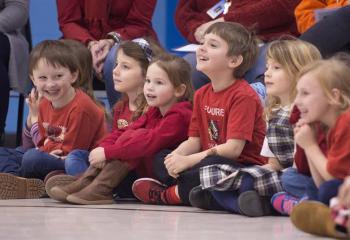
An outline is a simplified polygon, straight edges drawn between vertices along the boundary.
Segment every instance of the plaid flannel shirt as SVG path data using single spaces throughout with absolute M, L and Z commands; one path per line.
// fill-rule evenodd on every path
M 270 149 L 284 169 L 293 165 L 294 157 L 294 136 L 292 127 L 289 121 L 290 111 L 283 108 L 276 111 L 274 117 L 269 120 L 267 132 L 268 145 Z
M 273 171 L 262 167 L 257 165 L 241 168 L 234 167 L 230 165 L 224 164 L 215 164 L 200 168 L 200 177 L 201 185 L 203 189 L 207 189 L 219 191 L 230 191 L 239 189 L 242 179 L 244 173 L 248 173 L 255 179 L 254 184 L 254 189 L 258 192 L 260 196 L 271 196 L 275 193 L 283 191 L 283 189 L 279 178 L 280 172 Z

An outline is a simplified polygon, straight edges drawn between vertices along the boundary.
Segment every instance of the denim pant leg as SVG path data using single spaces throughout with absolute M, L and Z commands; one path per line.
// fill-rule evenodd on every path
M 197 70 L 196 67 L 197 64 L 196 59 L 196 54 L 194 53 L 189 53 L 183 57 L 191 66 L 192 70 L 191 73 L 192 79 L 192 83 L 194 87 L 195 90 L 199 89 L 201 87 L 206 84 L 210 82 L 209 78 L 203 73 Z
M 69 153 L 64 161 L 65 169 L 66 173 L 69 175 L 75 176 L 80 174 L 84 172 L 89 166 L 89 151 L 83 150 L 73 150 L 73 151 Z
M 14 149 L 12 148 L 8 148 L 0 147 L 0 172 L 3 173 L 9 173 L 18 176 L 20 175 L 20 171 L 22 159 L 24 152 L 24 148 L 20 147 Z
M 329 205 L 330 199 L 336 196 L 337 196 L 340 185 L 343 183 L 343 180 L 337 179 L 332 179 L 334 180 L 327 181 L 322 184 L 319 188 L 318 195 L 318 200 L 324 203 L 325 204 Z
M 64 164 L 64 160 L 61 159 L 49 154 L 50 153 L 43 152 L 37 149 L 28 149 L 23 156 L 21 170 L 21 174 L 23 177 L 32 178 L 38 178 L 43 180 L 48 173 L 55 170 L 63 170 L 65 169 Z
M 292 195 L 301 198 L 306 196 L 310 199 L 314 199 L 313 200 L 317 199 L 318 191 L 318 190 L 312 178 L 303 174 L 299 173 L 298 173 L 296 168 L 290 167 L 285 170 L 281 176 L 281 182 L 283 187 L 285 191 Z
M 119 99 L 121 94 L 115 90 L 114 86 L 113 77 L 113 71 L 116 61 L 116 56 L 117 50 L 119 45 L 115 44 L 110 50 L 105 60 L 103 70 L 103 76 L 105 83 L 105 87 L 110 108 L 112 108 L 114 105 Z

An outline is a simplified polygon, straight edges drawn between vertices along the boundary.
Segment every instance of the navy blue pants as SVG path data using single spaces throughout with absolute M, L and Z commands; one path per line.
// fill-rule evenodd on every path
M 8 148 L 0 147 L 0 172 L 3 173 L 9 173 L 18 176 L 20 176 L 20 170 L 23 156 L 25 151 L 22 147 L 14 148 Z
M 328 57 L 339 51 L 345 51 L 350 52 L 350 6 L 346 6 L 341 8 L 329 16 L 317 23 L 300 36 L 300 39 L 304 40 L 313 44 L 319 49 L 321 53 L 324 57 Z

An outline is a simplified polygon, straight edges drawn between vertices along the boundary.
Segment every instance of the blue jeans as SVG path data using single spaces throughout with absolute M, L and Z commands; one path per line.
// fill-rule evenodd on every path
M 340 186 L 343 182 L 343 180 L 338 179 L 334 179 L 325 182 L 319 187 L 318 196 L 318 200 L 322 202 L 327 205 L 329 205 L 330 199 L 337 196 L 338 195 L 338 191 Z
M 317 200 L 318 198 L 318 189 L 315 184 L 312 178 L 303 174 L 297 172 L 297 168 L 290 167 L 285 170 L 281 176 L 281 182 L 283 187 L 286 192 L 290 194 L 299 198 L 306 197 L 307 197 L 311 200 Z
M 105 60 L 103 70 L 103 76 L 105 83 L 105 87 L 110 108 L 113 108 L 114 104 L 119 100 L 121 94 L 115 90 L 114 86 L 113 77 L 113 71 L 116 61 L 116 56 L 117 50 L 119 45 L 114 45 L 110 50 Z
M 14 149 L 12 148 L 8 148 L 0 147 L 0 172 L 3 173 L 9 173 L 18 176 L 20 175 L 20 170 L 23 156 L 25 151 L 22 147 L 18 147 Z
M 267 44 L 266 44 L 259 48 L 259 54 L 257 59 L 255 63 L 246 73 L 244 77 L 248 82 L 249 83 L 262 82 L 263 84 L 263 79 L 264 73 L 266 69 L 266 58 Z M 195 89 L 198 89 L 204 85 L 210 82 L 209 78 L 203 73 L 197 70 L 196 69 L 196 54 L 194 53 L 189 53 L 183 57 L 190 64 L 192 68 L 192 82 Z
M 90 165 L 89 162 L 88 157 L 89 159 L 89 151 L 83 150 L 74 150 L 68 154 L 64 162 L 65 168 L 65 170 L 68 175 L 72 175 L 75 176 L 80 174 L 84 172 L 89 166 Z
M 64 164 L 64 160 L 62 159 L 49 154 L 49 153 L 41 151 L 37 149 L 33 148 L 34 149 L 30 149 L 24 153 L 22 160 L 21 173 L 22 176 L 28 178 L 33 178 L 44 179 L 46 175 L 52 171 L 57 170 L 64 170 L 65 168 Z

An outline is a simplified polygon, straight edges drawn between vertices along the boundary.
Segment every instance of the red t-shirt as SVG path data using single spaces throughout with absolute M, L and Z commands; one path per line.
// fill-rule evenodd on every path
M 262 117 L 263 109 L 256 93 L 245 80 L 236 80 L 231 86 L 219 92 L 214 92 L 210 83 L 197 90 L 194 101 L 194 108 L 189 131 L 189 136 L 194 137 L 199 137 L 201 142 L 202 151 L 224 143 L 230 139 L 238 139 L 246 141 L 245 147 L 237 160 L 244 163 L 261 165 L 266 163 L 266 159 L 260 155 L 266 130 L 266 124 Z
M 327 165 L 327 169 L 330 174 L 339 179 L 343 179 L 349 174 L 350 166 L 350 111 L 348 110 L 340 115 L 337 120 L 335 126 L 329 130 L 327 141 L 328 147 L 327 159 L 328 159 Z
M 56 109 L 53 108 L 51 102 L 44 98 L 41 101 L 39 107 L 39 118 L 38 122 L 41 139 L 38 144 L 41 151 L 50 152 L 54 150 L 59 149 L 63 151 L 63 155 L 67 155 L 71 151 L 75 149 L 91 150 L 97 146 L 100 140 L 104 137 L 107 132 L 106 128 L 104 111 L 93 102 L 90 97 L 80 90 L 76 90 L 76 94 L 72 101 L 62 108 Z

